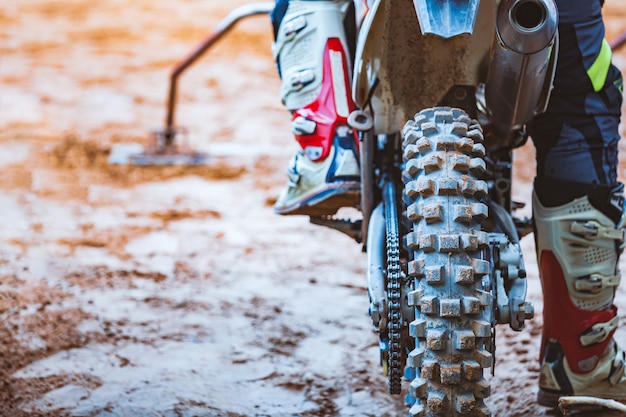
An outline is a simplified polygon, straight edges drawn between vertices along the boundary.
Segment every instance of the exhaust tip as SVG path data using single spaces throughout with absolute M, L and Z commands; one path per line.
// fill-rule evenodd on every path
M 496 27 L 498 37 L 504 47 L 522 54 L 534 53 L 545 49 L 553 40 L 557 31 L 558 19 L 558 14 L 554 0 L 502 0 L 499 6 Z
M 547 17 L 547 11 L 545 5 L 540 2 L 532 0 L 524 1 L 523 0 L 516 3 L 511 9 L 510 17 L 512 24 L 516 26 L 519 31 L 526 32 L 534 32 L 538 30 L 546 23 Z

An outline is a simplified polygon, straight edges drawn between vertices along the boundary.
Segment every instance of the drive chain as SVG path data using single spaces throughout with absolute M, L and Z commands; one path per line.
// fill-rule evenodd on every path
M 388 361 L 388 366 L 389 390 L 390 394 L 400 394 L 403 372 L 403 350 L 401 341 L 402 321 L 401 298 L 401 273 L 399 235 L 399 228 L 396 205 L 395 192 L 393 184 L 387 184 L 388 196 L 386 203 L 386 244 L 387 268 L 388 325 L 389 352 Z

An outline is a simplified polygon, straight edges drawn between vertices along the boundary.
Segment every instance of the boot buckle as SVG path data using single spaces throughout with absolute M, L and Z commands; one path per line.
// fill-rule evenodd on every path
M 315 72 L 311 69 L 303 69 L 293 74 L 290 80 L 291 91 L 299 91 L 307 85 L 312 83 L 315 79 Z
M 611 286 L 615 287 L 619 285 L 621 279 L 621 275 L 615 275 L 609 276 L 598 274 L 591 274 L 591 275 L 579 278 L 575 282 L 575 289 L 580 292 L 599 293 L 604 289 Z
M 574 234 L 580 236 L 588 240 L 594 240 L 602 238 L 613 239 L 613 240 L 624 241 L 624 230 L 607 227 L 602 225 L 596 221 L 587 221 L 585 222 L 575 221 L 571 224 L 570 231 Z
M 299 32 L 306 27 L 307 23 L 305 16 L 297 16 L 284 24 L 283 33 L 285 37 L 285 40 L 289 40 L 295 36 Z
M 312 120 L 306 118 L 301 115 L 293 120 L 292 125 L 292 132 L 296 135 L 300 136 L 311 135 L 315 133 L 317 126 L 316 122 Z
M 297 187 L 300 181 L 301 175 L 297 168 L 297 161 L 300 154 L 298 151 L 292 158 L 287 168 L 288 185 L 293 188 Z
M 625 366 L 624 362 L 625 360 L 625 355 L 623 351 L 618 348 L 611 369 L 608 379 L 611 384 L 615 385 L 619 383 L 624 374 Z
M 600 343 L 607 339 L 613 330 L 617 329 L 619 322 L 619 318 L 620 317 L 616 316 L 608 322 L 595 324 L 584 334 L 580 336 L 580 341 L 582 345 L 586 347 L 592 345 Z

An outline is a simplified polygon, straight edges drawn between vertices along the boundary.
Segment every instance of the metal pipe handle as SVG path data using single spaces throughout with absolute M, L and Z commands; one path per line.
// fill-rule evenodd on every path
M 171 142 L 175 134 L 174 121 L 176 106 L 177 86 L 179 76 L 237 24 L 237 23 L 245 18 L 262 14 L 269 14 L 275 7 L 275 2 L 265 2 L 263 3 L 253 3 L 240 6 L 232 11 L 223 19 L 218 24 L 212 33 L 190 54 L 176 65 L 171 73 L 170 80 L 167 112 L 165 132 L 166 141 Z

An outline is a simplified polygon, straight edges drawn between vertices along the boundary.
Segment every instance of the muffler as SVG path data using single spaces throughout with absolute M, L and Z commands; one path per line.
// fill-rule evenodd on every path
M 500 137 L 509 137 L 511 133 L 519 129 L 536 115 L 545 112 L 548 103 L 556 66 L 556 56 L 558 52 L 558 38 L 557 34 L 558 18 L 557 9 L 553 0 L 503 0 L 499 5 L 496 21 L 496 33 L 494 37 L 485 87 L 485 104 L 489 118 Z

